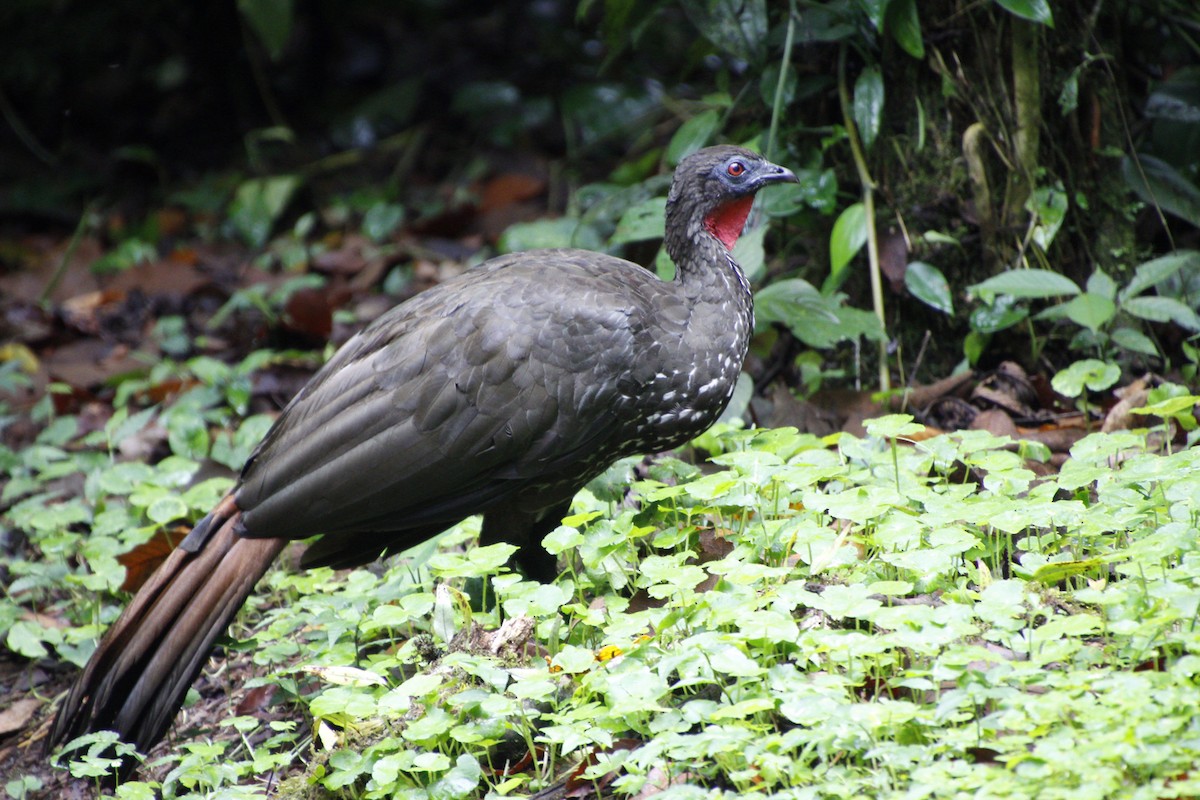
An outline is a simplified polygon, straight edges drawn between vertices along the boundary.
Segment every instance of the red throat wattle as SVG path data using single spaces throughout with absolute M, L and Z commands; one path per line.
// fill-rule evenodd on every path
M 705 223 L 706 228 L 725 245 L 727 249 L 732 250 L 742 231 L 754 199 L 753 194 L 732 201 L 720 206 L 707 216 Z

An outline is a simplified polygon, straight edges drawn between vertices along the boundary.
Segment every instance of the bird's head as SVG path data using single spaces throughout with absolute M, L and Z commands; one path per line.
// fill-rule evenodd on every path
M 693 241 L 704 229 L 731 250 L 741 233 L 756 192 L 764 186 L 774 183 L 798 181 L 794 173 L 746 149 L 728 145 L 705 148 L 684 158 L 676 168 L 667 203 L 667 223 L 668 237 L 673 232 L 680 233 Z

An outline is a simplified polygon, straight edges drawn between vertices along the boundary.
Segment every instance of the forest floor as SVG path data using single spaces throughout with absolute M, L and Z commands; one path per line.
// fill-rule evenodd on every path
M 207 382 L 218 385 L 238 417 L 275 414 L 303 384 L 329 350 L 393 304 L 466 268 L 469 259 L 492 248 L 507 225 L 544 215 L 547 185 L 542 167 L 519 171 L 494 170 L 465 196 L 420 223 L 368 231 L 349 225 L 319 224 L 317 233 L 278 236 L 263 250 L 211 233 L 224 223 L 172 207 L 150 215 L 158 238 L 151 248 L 132 253 L 119 214 L 100 215 L 76 231 L 9 227 L 0 237 L 0 360 L 8 364 L 0 390 L 5 407 L 0 443 L 11 456 L 1 483 L 0 513 L 8 513 L 32 496 L 45 496 L 47 507 L 90 492 L 84 472 L 64 468 L 61 477 L 31 482 L 20 458 L 35 448 L 52 447 L 71 454 L 100 453 L 118 462 L 157 462 L 180 450 L 177 435 L 201 437 L 183 449 L 202 458 L 212 444 L 229 438 L 230 415 L 203 417 L 200 426 L 147 424 L 123 439 L 114 451 L 104 435 L 132 411 L 169 407 Z M 863 436 L 863 420 L 893 412 L 915 413 L 928 429 L 922 436 L 953 430 L 979 430 L 1037 447 L 1044 457 L 1027 462 L 1039 476 L 1053 475 L 1076 443 L 1093 430 L 1114 431 L 1144 426 L 1144 419 L 1131 415 L 1157 381 L 1153 376 L 1098 394 L 1085 410 L 1052 389 L 1050 374 L 1030 373 L 1008 361 L 987 372 L 964 371 L 881 398 L 866 390 L 828 389 L 801 400 L 791 386 L 769 382 L 748 404 L 748 415 L 761 427 L 790 426 L 823 437 L 840 431 Z M 41 551 L 9 513 L 0 532 L 1 574 L 13 617 L 0 623 L 29 623 L 41 632 L 41 643 L 16 641 L 11 634 L 0 652 L 0 771 L 11 797 L 90 797 L 93 787 L 50 766 L 41 750 L 54 708 L 77 670 L 52 649 L 54 629 L 71 630 L 70 597 L 53 589 L 65 568 L 38 565 Z M 244 649 L 219 654 L 197 685 L 199 696 L 150 759 L 187 743 L 196 731 L 234 741 L 243 734 L 221 723 L 231 714 L 306 723 L 293 703 L 270 704 L 271 692 L 244 688 L 247 680 L 264 672 Z M 131 572 L 144 572 L 155 564 L 154 539 L 122 562 Z M 236 458 L 204 460 L 200 478 L 235 477 Z M 52 432 L 56 419 L 76 421 L 68 436 Z M 214 382 L 207 375 L 215 362 L 234 371 Z M 65 526 L 85 534 L 89 522 L 68 517 Z M 302 762 L 273 777 L 274 782 L 303 770 Z M 231 442 L 228 449 L 241 453 L 254 442 Z M 748 364 L 750 371 L 765 369 L 763 357 Z M 256 360 L 251 355 L 266 350 L 273 354 Z

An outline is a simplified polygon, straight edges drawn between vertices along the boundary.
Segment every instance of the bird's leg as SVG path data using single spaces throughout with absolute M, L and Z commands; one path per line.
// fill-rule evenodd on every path
M 558 573 L 557 558 L 546 551 L 540 541 L 559 525 L 569 510 L 570 499 L 548 509 L 531 513 L 506 504 L 488 510 L 484 515 L 479 542 L 483 546 L 505 542 L 519 545 L 519 549 L 512 558 L 513 565 L 528 579 L 544 583 L 553 582 Z M 465 587 L 473 608 L 479 609 L 490 608 L 495 602 L 495 598 L 485 594 L 485 579 L 468 581 Z

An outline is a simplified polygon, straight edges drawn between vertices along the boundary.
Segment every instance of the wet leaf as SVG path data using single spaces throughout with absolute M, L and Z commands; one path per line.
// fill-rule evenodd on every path
M 920 24 L 916 0 L 892 0 L 887 6 L 886 21 L 886 30 L 899 45 L 912 57 L 918 59 L 923 59 L 925 54 L 924 42 Z
M 665 230 L 665 217 L 666 197 L 658 197 L 649 199 L 631 207 L 623 214 L 611 239 L 612 244 L 621 244 L 662 238 Z
M 954 314 L 953 302 L 948 282 L 942 272 L 932 265 L 922 261 L 908 263 L 904 276 L 904 285 L 912 295 L 933 308 L 946 314 Z
M 1200 331 L 1200 316 L 1189 306 L 1174 298 L 1157 296 L 1144 296 L 1131 298 L 1122 304 L 1122 309 L 1132 315 L 1153 322 L 1172 322 L 1191 331 Z
M 1101 269 L 1097 268 L 1087 280 L 1085 288 L 1088 293 L 1101 296 L 1110 300 L 1115 300 L 1117 295 L 1118 287 L 1115 281 L 1106 273 Z
M 238 9 L 250 27 L 259 38 L 272 60 L 278 60 L 282 55 L 292 30 L 294 5 L 294 0 L 237 0 Z
M 1200 228 L 1200 189 L 1187 177 L 1165 161 L 1145 154 L 1139 154 L 1134 158 L 1127 157 L 1122 160 L 1122 172 L 1126 183 L 1143 201 L 1153 207 L 1159 208 Z
M 823 288 L 826 292 L 843 284 L 846 277 L 845 271 L 850 262 L 866 243 L 868 234 L 865 207 L 860 203 L 856 203 L 843 210 L 835 222 L 830 237 L 830 274 Z
M 1193 271 L 1200 270 L 1200 251 L 1190 250 L 1182 250 L 1140 264 L 1135 270 L 1133 276 L 1119 294 L 1122 302 L 1139 295 L 1147 289 L 1157 285 L 1183 270 Z
M 707 145 L 720 126 L 720 114 L 714 109 L 708 109 L 692 117 L 682 124 L 672 138 L 667 148 L 666 157 L 667 163 L 673 165 L 677 164 L 685 157 Z
M 1060 274 L 1042 269 L 1018 269 L 1005 272 L 968 288 L 972 293 L 985 299 L 1001 295 L 1007 295 L 1014 298 L 1044 299 L 1066 295 L 1075 295 L 1080 293 L 1080 288 L 1070 279 Z
M 1126 327 L 1120 327 L 1111 331 L 1110 338 L 1117 345 L 1127 350 L 1151 356 L 1156 356 L 1160 355 L 1158 348 L 1150 338 L 1138 330 Z
M 403 222 L 405 217 L 404 207 L 398 204 L 390 203 L 379 203 L 372 206 L 364 215 L 362 225 L 363 234 L 376 243 L 382 242 L 394 233 Z
M 683 10 L 705 38 L 724 51 L 753 64 L 760 64 L 766 55 L 768 24 L 766 0 L 695 0 L 682 5 Z
M 297 175 L 281 175 L 272 177 L 251 179 L 239 186 L 229 210 L 230 222 L 246 243 L 253 247 L 261 247 L 266 243 L 276 222 L 283 213 L 301 183 Z
M 1066 316 L 1077 324 L 1096 332 L 1113 319 L 1116 313 L 1116 306 L 1112 299 L 1096 294 L 1086 292 L 1078 295 L 1064 305 L 1063 310 Z
M 1053 21 L 1052 12 L 1048 0 L 995 0 L 996 4 L 1013 14 L 1025 20 L 1053 27 Z
M 885 89 L 881 72 L 876 66 L 868 66 L 859 76 L 855 85 L 853 99 L 853 109 L 854 119 L 865 148 L 869 151 L 879 132 L 885 97 Z

